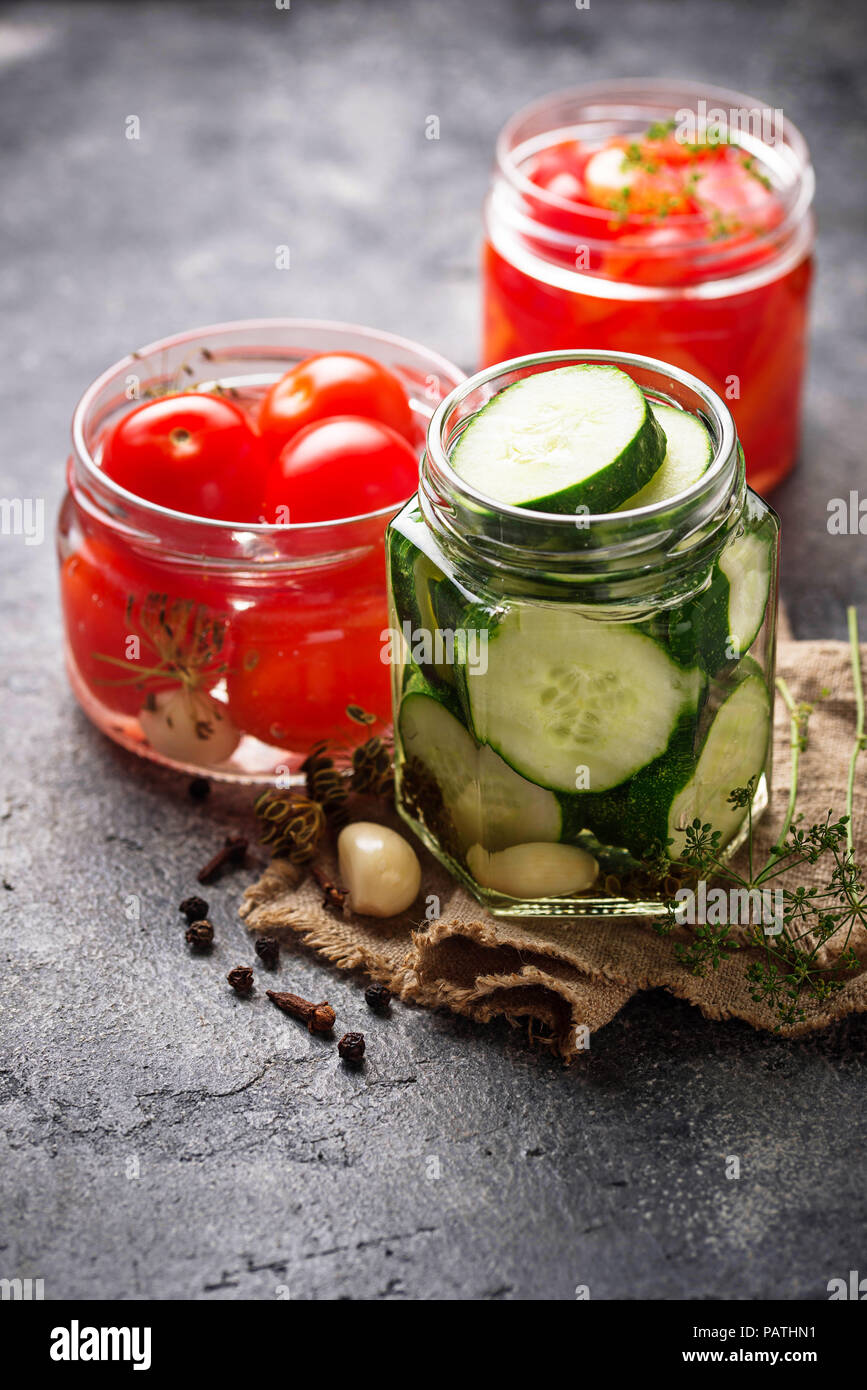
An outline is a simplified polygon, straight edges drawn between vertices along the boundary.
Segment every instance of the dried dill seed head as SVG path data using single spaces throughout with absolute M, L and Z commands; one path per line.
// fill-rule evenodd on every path
M 260 838 L 263 844 L 268 845 L 275 856 L 284 857 L 297 864 L 309 862 L 315 855 L 326 826 L 325 812 L 319 803 L 299 792 L 268 789 L 257 798 L 255 809 L 261 828 Z
M 328 752 L 328 745 L 323 741 L 314 745 L 301 767 L 306 776 L 306 787 L 309 798 L 322 806 L 327 817 L 333 824 L 341 826 L 348 820 L 345 805 L 348 793 L 347 780 L 342 771 L 336 766 L 333 758 Z
M 352 758 L 351 787 L 354 791 L 380 796 L 391 795 L 394 785 L 393 764 L 393 753 L 391 748 L 380 736 L 373 736 L 353 751 Z
M 401 802 L 409 815 L 423 824 L 434 834 L 444 850 L 458 863 L 463 863 L 463 851 L 450 815 L 446 808 L 440 787 L 423 762 L 415 754 L 403 763 L 401 778 L 400 795 Z

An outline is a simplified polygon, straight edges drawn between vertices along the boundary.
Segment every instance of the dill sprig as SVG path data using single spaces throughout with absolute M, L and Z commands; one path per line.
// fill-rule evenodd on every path
M 767 1005 L 774 1015 L 776 1030 L 805 1020 L 807 1001 L 826 1002 L 844 986 L 846 978 L 861 967 L 850 940 L 857 926 L 867 927 L 867 888 L 863 870 L 855 860 L 852 827 L 855 772 L 858 757 L 867 745 L 864 696 L 856 609 L 847 610 L 856 709 L 856 732 L 848 772 L 846 814 L 838 817 L 830 809 L 822 820 L 805 827 L 796 809 L 801 754 L 807 746 L 809 722 L 814 705 L 796 702 L 782 677 L 775 683 L 789 713 L 791 774 L 789 797 L 781 831 L 762 864 L 756 864 L 752 807 L 757 778 L 729 793 L 729 803 L 747 810 L 747 868 L 743 875 L 722 859 L 721 833 L 697 818 L 685 829 L 686 843 L 681 858 L 697 879 L 710 879 L 752 892 L 804 866 L 822 864 L 825 871 L 821 885 L 782 886 L 782 915 L 771 934 L 758 923 L 751 924 L 739 935 L 730 921 L 697 924 L 688 943 L 673 946 L 678 960 L 698 977 L 717 968 L 745 947 L 761 953 L 745 967 L 753 1001 Z M 667 899 L 667 915 L 656 924 L 657 933 L 667 936 L 680 922 L 677 900 Z M 823 948 L 833 940 L 837 949 L 833 965 L 822 959 Z

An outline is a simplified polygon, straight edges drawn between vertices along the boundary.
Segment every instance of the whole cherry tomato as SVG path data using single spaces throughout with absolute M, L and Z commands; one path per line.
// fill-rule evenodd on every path
M 291 438 L 312 422 L 339 415 L 355 415 L 382 422 L 415 445 L 419 434 L 404 388 L 396 376 L 378 362 L 361 354 L 344 352 L 315 355 L 298 364 L 273 385 L 263 399 L 259 415 L 260 432 L 272 455 L 276 455 Z
M 414 448 L 392 428 L 378 421 L 345 415 L 309 425 L 290 440 L 266 475 L 264 494 L 264 516 L 269 523 L 317 522 L 360 515 L 394 505 L 395 510 L 415 491 L 418 481 L 418 457 Z
M 123 417 L 104 441 L 102 466 L 107 475 L 124 488 L 142 499 L 191 515 L 235 522 L 256 522 L 259 518 L 266 460 L 262 445 L 242 410 L 226 398 L 202 393 L 167 395 L 142 404 Z

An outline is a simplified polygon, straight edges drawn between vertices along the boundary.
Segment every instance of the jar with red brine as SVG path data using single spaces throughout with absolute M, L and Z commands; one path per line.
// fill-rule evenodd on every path
M 323 740 L 345 752 L 390 724 L 389 672 L 381 659 L 381 635 L 387 624 L 384 535 L 387 522 L 415 486 L 426 424 L 438 403 L 462 378 L 460 370 L 419 344 L 362 327 L 304 320 L 257 320 L 199 329 L 157 342 L 116 363 L 88 388 L 74 413 L 72 450 L 57 528 L 67 669 L 74 694 L 90 719 L 109 737 L 142 756 L 182 770 L 225 780 L 264 781 L 297 774 L 309 751 Z M 296 435 L 298 445 L 322 431 L 346 441 L 329 468 L 307 467 L 287 508 L 271 506 L 257 479 L 270 390 L 300 365 L 341 355 L 385 370 L 405 414 L 404 438 L 381 426 L 404 460 L 400 486 L 377 506 L 376 463 L 359 446 L 378 423 L 346 412 L 352 384 L 330 383 L 335 406 Z M 134 489 L 117 463 L 119 433 L 149 401 L 207 409 L 229 421 L 222 453 L 233 494 L 221 493 L 215 477 L 205 476 L 200 509 L 190 497 L 191 475 L 184 465 L 197 440 L 184 428 L 171 431 L 173 452 L 139 467 L 140 488 Z M 313 410 L 299 384 L 289 406 Z M 151 500 L 158 482 L 166 500 Z
M 742 94 L 695 83 L 631 80 L 590 85 L 544 98 L 514 115 L 499 135 L 492 186 L 485 205 L 483 366 L 532 352 L 560 349 L 622 351 L 652 356 L 690 372 L 719 393 L 733 413 L 753 489 L 767 492 L 791 469 L 797 457 L 814 235 L 811 207 L 815 179 L 804 139 L 783 113 Z

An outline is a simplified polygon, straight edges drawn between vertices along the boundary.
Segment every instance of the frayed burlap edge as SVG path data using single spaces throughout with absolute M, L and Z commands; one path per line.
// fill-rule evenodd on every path
M 827 1002 L 806 1001 L 804 1020 L 778 1030 L 772 1009 L 754 998 L 743 971 L 760 953 L 744 950 L 699 978 L 677 962 L 671 938 L 660 937 L 647 921 L 621 918 L 492 918 L 422 849 L 424 897 L 413 912 L 385 921 L 329 911 L 313 881 L 284 861 L 275 860 L 245 896 L 239 912 L 251 931 L 296 937 L 339 969 L 363 971 L 403 1000 L 426 1007 L 443 1007 L 483 1023 L 502 1015 L 569 1060 L 586 1048 L 589 1034 L 607 1024 L 635 992 L 660 987 L 699 1008 L 706 1017 L 717 1020 L 735 1018 L 793 1039 L 811 1034 L 852 1013 L 867 1012 L 867 967 L 855 974 Z M 846 766 L 854 725 L 849 648 L 843 643 L 786 643 L 781 646 L 778 665 L 798 700 L 817 700 L 825 686 L 836 693 L 818 703 L 812 721 L 809 747 L 802 758 L 799 804 L 808 822 L 845 809 Z M 788 721 L 778 700 L 775 723 L 776 785 L 785 790 L 788 779 Z M 856 845 L 863 845 L 867 796 L 862 766 L 856 786 L 854 823 Z M 781 789 L 761 836 L 769 844 L 787 796 Z M 867 934 L 857 931 L 852 943 L 863 966 L 867 966 Z M 440 916 L 428 923 L 423 909 L 431 894 L 440 900 Z M 363 814 L 398 826 L 392 812 L 378 807 Z M 326 854 L 325 869 L 334 873 L 333 860 Z

